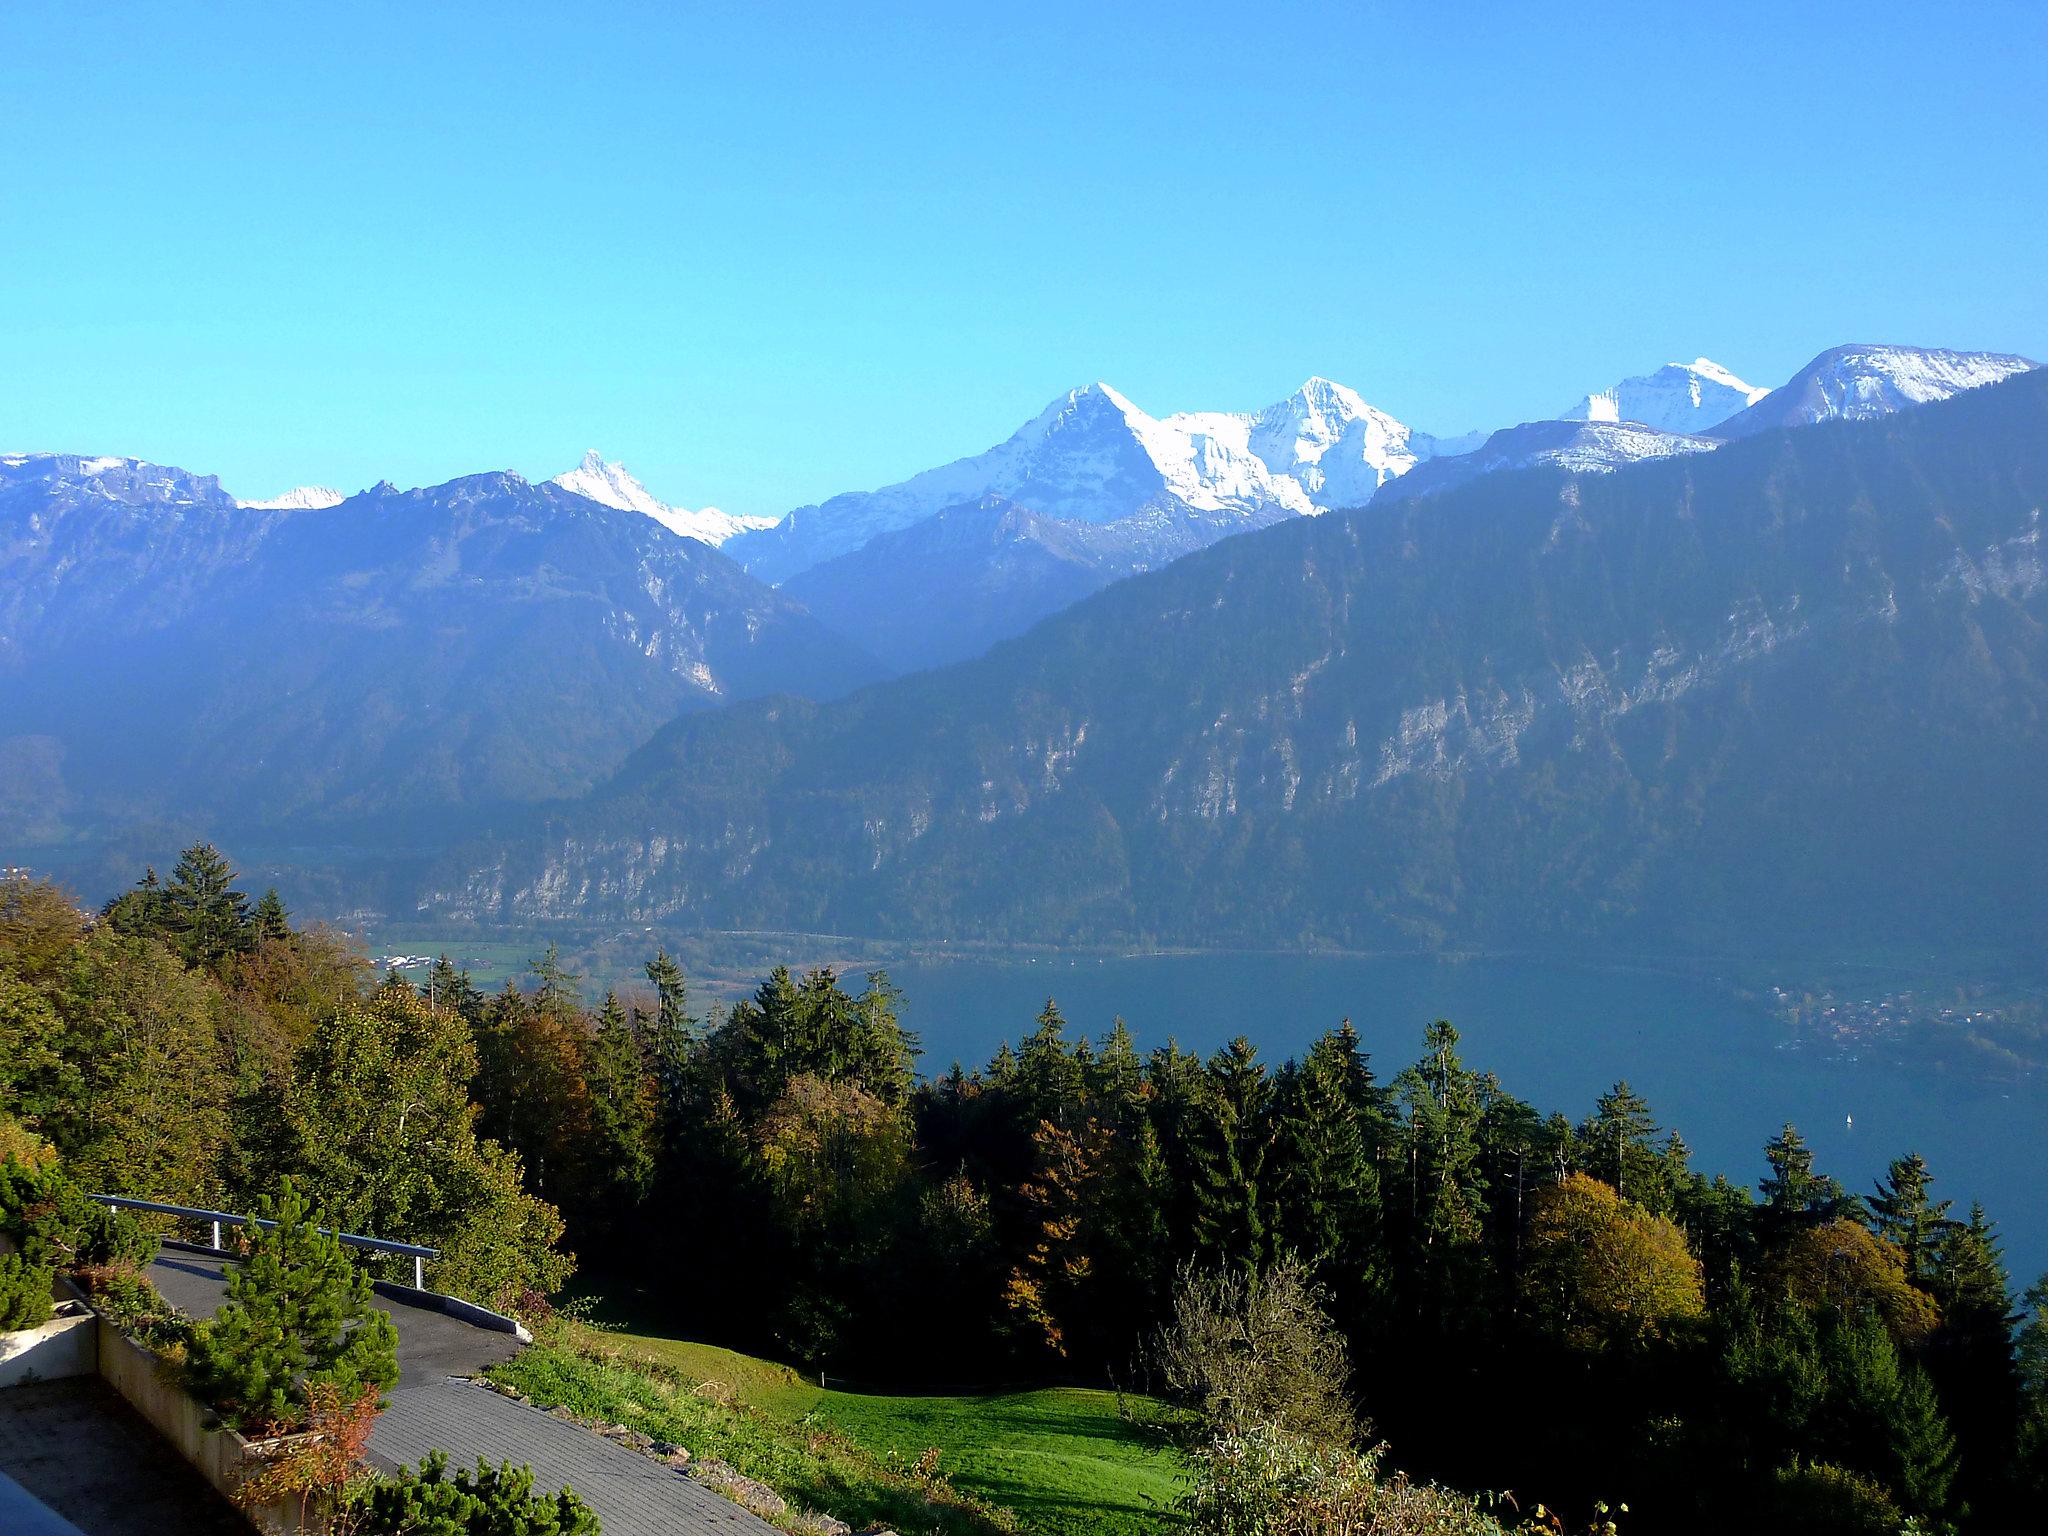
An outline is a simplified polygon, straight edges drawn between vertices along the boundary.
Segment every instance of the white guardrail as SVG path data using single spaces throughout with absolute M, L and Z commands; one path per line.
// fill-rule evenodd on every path
M 211 1223 L 211 1247 L 223 1253 L 222 1230 L 224 1226 L 255 1225 L 266 1229 L 277 1224 L 265 1219 L 228 1212 L 100 1194 L 88 1197 L 111 1210 L 126 1210 L 172 1216 Z M 393 1241 L 357 1234 L 335 1231 L 335 1235 L 344 1246 L 411 1257 L 413 1261 L 414 1289 L 424 1291 L 424 1267 L 426 1260 L 440 1258 L 440 1249 Z

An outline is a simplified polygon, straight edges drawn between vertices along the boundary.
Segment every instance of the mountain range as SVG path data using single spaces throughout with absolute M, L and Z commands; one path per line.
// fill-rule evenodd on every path
M 498 471 L 404 492 L 386 483 L 348 497 L 320 486 L 239 502 L 212 477 L 130 458 L 40 453 L 0 456 L 0 839 L 19 849 L 61 849 L 120 834 L 162 846 L 171 828 L 283 840 L 304 863 L 345 863 L 372 848 L 441 849 L 493 825 L 507 830 L 500 866 L 536 854 L 525 807 L 624 804 L 628 755 L 680 715 L 720 710 L 748 733 L 729 705 L 773 695 L 778 719 L 839 719 L 837 698 L 893 675 L 1027 651 L 1101 593 L 1174 571 L 1211 547 L 1258 547 L 1347 507 L 1345 526 L 1426 528 L 1432 501 L 1492 520 L 1486 487 L 1549 475 L 1590 496 L 1611 476 L 1634 486 L 1798 427 L 1894 414 L 1989 384 L 2030 365 L 2009 355 L 1845 346 L 1823 354 L 1781 389 L 1763 394 L 1707 360 L 1671 366 L 1584 397 L 1567 417 L 1453 441 L 1414 431 L 1344 387 L 1319 378 L 1264 411 L 1149 416 L 1107 385 L 1072 391 L 997 448 L 877 491 L 838 496 L 777 523 L 670 506 L 601 454 L 541 485 Z M 1201 713 L 1222 685 L 1196 677 L 1131 696 L 1134 718 L 1175 699 Z M 488 901 L 444 873 L 435 890 L 448 909 L 521 911 L 518 880 Z M 764 795 L 809 749 L 778 735 L 752 770 Z M 1117 931 L 1182 931 L 1132 896 Z M 697 765 L 709 785 L 752 752 L 751 735 Z M 821 880 L 819 913 L 858 911 L 866 896 Z M 951 923 L 954 913 L 925 889 L 895 914 Z M 1410 612 L 1423 655 L 1451 608 Z M 817 830 L 777 824 L 772 846 L 800 851 Z M 995 742 L 1001 722 L 959 719 L 977 742 Z M 1446 555 L 1430 578 L 1454 593 L 1463 581 Z M 915 824 L 923 812 L 896 804 L 876 826 Z M 1140 634 L 1099 631 L 1104 647 L 1154 643 Z M 991 930 L 1032 926 L 1008 914 L 979 917 Z M 1396 678 L 1411 658 L 1395 651 L 1377 663 Z M 1281 581 L 1266 599 L 1283 615 L 1293 602 Z M 730 824 L 764 827 L 758 805 Z M 560 857 L 561 890 L 581 888 Z M 1387 600 L 1361 580 L 1354 600 Z M 1542 594 L 1494 592 L 1508 606 Z M 1299 931 L 1339 932 L 1320 916 Z M 1227 614 L 1228 592 L 1200 599 Z
M 2048 835 L 2048 582 L 2040 544 L 2048 487 L 2048 374 L 2034 373 L 1906 413 L 1749 435 L 1730 445 L 1588 475 L 1554 465 L 1488 474 L 1428 495 L 1266 528 L 1114 584 L 972 662 L 865 689 L 831 704 L 769 699 L 676 720 L 582 802 L 449 855 L 421 898 L 438 915 L 530 923 L 562 918 L 1054 942 L 1614 947 L 1661 952 L 1906 955 L 1942 946 L 2036 954 L 2048 930 L 2038 859 Z
M 970 657 L 1092 591 L 1226 537 L 1294 517 L 1426 493 L 1500 470 L 1549 464 L 1591 473 L 1654 457 L 1707 451 L 1770 411 L 1780 426 L 1926 403 L 2032 366 L 2012 355 L 1858 346 L 1831 349 L 1776 391 L 1752 386 L 1709 358 L 1673 364 L 1585 396 L 1559 419 L 1448 439 L 1414 430 L 1343 385 L 1314 377 L 1286 399 L 1251 413 L 1185 412 L 1154 419 L 1105 383 L 1070 392 L 996 447 L 877 491 L 844 494 L 795 511 L 771 528 L 738 536 L 725 547 L 755 574 L 790 589 L 824 618 L 902 671 Z M 1030 518 L 990 516 L 991 500 L 1031 513 Z
M 882 666 L 705 544 L 675 536 L 648 517 L 499 472 L 406 492 L 384 483 L 331 506 L 239 506 L 213 478 L 136 460 L 50 454 L 0 457 L 0 778 L 0 837 L 45 840 L 165 817 L 214 827 L 437 824 L 453 812 L 578 793 L 676 713 L 764 693 L 832 694 L 883 676 Z

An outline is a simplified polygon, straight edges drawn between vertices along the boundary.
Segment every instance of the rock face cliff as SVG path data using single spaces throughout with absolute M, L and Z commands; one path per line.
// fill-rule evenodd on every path
M 2048 937 L 2039 855 L 2048 847 L 2048 622 L 2040 523 L 2048 498 L 2048 378 L 2036 373 L 1910 413 L 1759 435 L 1724 448 L 1593 475 L 1548 468 L 1502 473 L 1361 513 L 1289 520 L 1116 585 L 977 660 L 823 704 L 766 702 L 676 721 L 579 807 L 450 857 L 421 896 L 433 911 L 526 921 L 570 916 L 1044 940 L 1513 944 L 1632 940 L 1699 951 L 1801 949 L 1808 955 L 1954 943 L 2011 951 Z

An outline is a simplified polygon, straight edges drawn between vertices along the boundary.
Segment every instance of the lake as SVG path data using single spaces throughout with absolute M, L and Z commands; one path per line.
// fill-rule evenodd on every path
M 1693 1148 L 1696 1166 L 1753 1186 L 1765 1171 L 1761 1147 L 1790 1120 L 1815 1148 L 1817 1166 L 1865 1194 L 1893 1156 L 1917 1149 L 1960 1214 L 1977 1198 L 2000 1225 L 2016 1284 L 2022 1289 L 2048 1270 L 2048 1084 L 1992 1085 L 1874 1063 L 1828 1061 L 1781 1049 L 1788 1031 L 1765 1012 L 1711 982 L 1649 971 L 1586 969 L 1524 962 L 1210 954 L 1111 959 L 963 960 L 890 966 L 908 1001 L 906 1022 L 924 1038 L 923 1071 L 939 1075 L 956 1059 L 974 1066 L 1029 1030 L 1047 995 L 1055 997 L 1073 1030 L 1097 1036 L 1120 1014 L 1146 1048 L 1171 1038 L 1203 1052 L 1244 1033 L 1275 1066 L 1343 1017 L 1352 1019 L 1384 1080 L 1418 1056 L 1423 1025 L 1444 1016 L 1460 1029 L 1467 1065 L 1496 1073 L 1506 1088 L 1546 1113 L 1555 1108 L 1578 1121 L 1596 1095 L 1623 1076 Z

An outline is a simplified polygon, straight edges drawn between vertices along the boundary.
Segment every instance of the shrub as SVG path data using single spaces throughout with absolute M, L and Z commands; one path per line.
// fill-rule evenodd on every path
M 355 1266 L 336 1236 L 321 1232 L 308 1204 L 287 1178 L 276 1200 L 261 1202 L 274 1227 L 254 1227 L 246 1260 L 230 1275 L 226 1301 L 214 1319 L 195 1328 L 186 1368 L 192 1388 L 238 1428 L 278 1432 L 305 1422 L 309 1387 L 328 1383 L 348 1397 L 368 1387 L 380 1393 L 397 1382 L 396 1332 L 388 1316 L 373 1305 L 370 1278 Z
M 34 1132 L 6 1115 L 0 1113 L 0 1163 L 16 1162 L 32 1170 L 47 1168 L 56 1162 L 57 1154 L 53 1146 Z
M 1801 1532 L 1801 1536 L 1895 1536 L 1906 1527 L 1906 1516 L 1883 1485 L 1834 1464 L 1819 1462 L 1782 1468 L 1775 1474 L 1767 1508 L 1778 1529 Z
M 157 1240 L 131 1215 L 101 1207 L 54 1165 L 11 1159 L 0 1163 L 0 1230 L 11 1236 L 30 1259 L 58 1268 L 118 1264 L 142 1268 L 156 1256 Z
M 1360 1429 L 1347 1394 L 1349 1367 L 1343 1338 L 1325 1313 L 1321 1295 L 1298 1262 L 1286 1258 L 1265 1273 L 1183 1270 L 1175 1291 L 1172 1321 L 1154 1339 L 1150 1363 L 1167 1398 L 1192 1419 L 1199 1439 L 1207 1440 L 1268 1425 L 1337 1445 L 1350 1444 Z
M 1502 1526 L 1471 1499 L 1397 1475 L 1381 1480 L 1378 1449 L 1363 1454 L 1266 1425 L 1221 1436 L 1192 1454 L 1193 1485 L 1179 1504 L 1189 1536 L 1502 1536 Z
M 535 1493 L 531 1469 L 504 1464 L 495 1470 L 480 1461 L 474 1473 L 459 1470 L 448 1477 L 444 1453 L 431 1452 L 416 1473 L 406 1468 L 394 1479 L 371 1484 L 355 1493 L 349 1508 L 354 1536 L 573 1536 L 601 1536 L 597 1516 L 567 1487 L 552 1495 Z
M 75 1274 L 91 1296 L 97 1310 L 119 1330 L 161 1356 L 181 1363 L 188 1352 L 195 1325 L 161 1296 L 142 1273 L 124 1264 L 82 1266 Z
M 295 1505 L 301 1530 L 342 1536 L 350 1530 L 351 1521 L 332 1518 L 347 1508 L 352 1493 L 370 1477 L 365 1452 L 380 1406 L 378 1389 L 366 1386 L 349 1395 L 329 1382 L 308 1387 L 304 1434 L 264 1442 L 255 1448 L 255 1461 L 233 1493 L 237 1503 L 247 1512 L 278 1503 Z
M 21 1254 L 0 1255 L 0 1333 L 35 1328 L 48 1321 L 53 1312 L 52 1289 L 54 1273 L 49 1266 L 33 1262 Z

